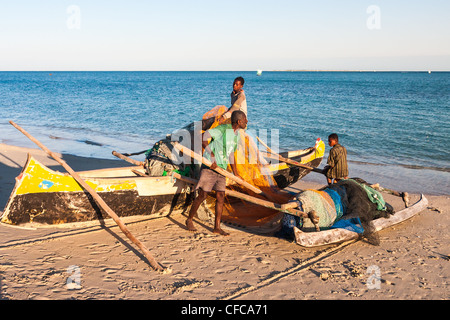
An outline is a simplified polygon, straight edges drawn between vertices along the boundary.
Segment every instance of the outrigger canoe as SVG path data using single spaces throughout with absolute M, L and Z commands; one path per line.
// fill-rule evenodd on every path
M 15 225 L 30 223 L 47 224 L 51 225 L 76 222 L 92 221 L 103 218 L 101 212 L 89 194 L 68 174 L 53 171 L 29 155 L 26 163 L 21 173 L 16 179 L 16 183 L 1 217 L 0 222 Z M 192 200 L 191 185 L 171 176 L 161 176 L 157 177 L 145 176 L 145 168 L 138 166 L 114 168 L 77 172 L 103 199 L 120 217 L 139 216 L 160 217 L 186 210 Z M 285 188 L 303 177 L 311 171 L 284 163 L 270 164 L 270 170 L 274 173 L 274 177 L 280 189 Z M 315 168 L 321 163 L 324 152 L 324 145 L 321 140 L 315 147 L 284 153 L 284 157 Z

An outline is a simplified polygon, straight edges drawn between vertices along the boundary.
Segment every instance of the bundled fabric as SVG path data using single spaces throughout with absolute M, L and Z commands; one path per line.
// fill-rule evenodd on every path
M 319 226 L 321 229 L 334 228 L 341 228 L 353 231 L 362 234 L 371 244 L 379 244 L 378 238 L 371 223 L 372 220 L 381 217 L 387 217 L 393 212 L 393 208 L 385 202 L 381 194 L 369 186 L 368 183 L 361 179 L 349 179 L 342 180 L 325 188 L 321 191 L 313 190 L 306 190 L 297 195 L 297 199 L 299 206 L 299 210 L 309 213 L 313 209 L 319 217 Z M 309 229 L 314 227 L 310 219 L 304 219 L 287 214 L 282 222 L 281 234 L 285 236 L 293 236 L 293 227 Z
M 341 201 L 345 202 L 346 210 L 344 216 L 360 217 L 361 224 L 364 230 L 363 236 L 370 244 L 379 245 L 379 239 L 371 222 L 375 219 L 382 217 L 387 217 L 393 213 L 393 208 L 385 202 L 381 194 L 372 188 L 362 179 L 349 179 L 345 180 L 342 180 L 335 184 L 329 186 L 329 188 L 341 193 L 345 190 L 346 199 L 341 197 Z
M 387 209 L 386 204 L 380 192 L 370 187 L 367 183 L 361 182 L 355 181 L 357 180 L 349 179 L 352 181 L 359 184 L 366 192 L 369 199 L 369 200 L 377 205 L 377 210 L 380 211 L 386 211 Z
M 337 191 L 327 188 L 323 190 L 325 191 L 324 192 L 328 193 L 329 195 L 332 199 L 334 203 L 336 212 L 336 220 L 340 219 L 344 214 L 344 209 L 342 204 L 341 197 Z
M 361 221 L 359 217 L 355 217 L 357 218 L 344 219 L 338 220 L 332 227 L 331 225 L 331 229 L 336 229 L 336 228 L 349 230 L 350 231 L 355 232 L 359 234 L 363 234 L 364 233 L 364 229 L 362 225 Z
M 328 193 L 324 191 L 310 190 L 306 190 L 297 196 L 297 200 L 302 211 L 309 213 L 314 210 L 319 217 L 319 228 L 327 228 L 333 225 L 337 217 L 336 207 L 335 203 L 332 198 Z M 309 219 L 305 219 L 304 224 L 303 223 L 304 228 L 314 228 L 314 226 Z

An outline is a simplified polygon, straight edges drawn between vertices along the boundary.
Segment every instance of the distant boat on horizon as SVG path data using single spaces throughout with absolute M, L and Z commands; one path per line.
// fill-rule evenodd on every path
M 257 70 L 257 76 L 261 76 L 263 71 L 261 70 Z

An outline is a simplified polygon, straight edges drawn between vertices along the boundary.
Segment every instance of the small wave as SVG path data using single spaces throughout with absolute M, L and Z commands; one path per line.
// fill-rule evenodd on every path
M 105 145 L 94 141 L 88 140 L 76 140 L 76 141 L 84 143 L 90 145 L 99 146 L 103 146 Z
M 363 161 L 353 160 L 348 160 L 349 163 L 354 163 L 364 165 L 382 166 L 386 166 L 390 164 L 375 163 Z
M 49 138 L 56 140 L 64 140 L 62 139 L 68 140 L 65 138 L 52 135 L 49 135 Z
M 104 144 L 90 140 L 85 139 L 85 140 L 74 139 L 70 139 L 62 137 L 51 135 L 49 135 L 49 138 L 56 140 L 67 140 L 79 142 L 84 143 L 90 145 L 97 146 L 101 146 L 99 147 L 105 146 Z
M 397 164 L 379 163 L 375 163 L 362 161 L 354 160 L 348 160 L 349 163 L 361 164 L 362 165 L 383 166 L 397 166 L 409 169 L 420 170 L 429 170 L 445 172 L 450 172 L 450 168 L 448 167 L 427 166 L 418 165 L 406 164 Z
M 400 164 L 399 166 L 411 169 L 417 169 L 421 170 L 424 169 L 437 171 L 446 172 L 450 172 L 450 168 L 446 167 L 425 166 L 415 165 L 414 165 Z

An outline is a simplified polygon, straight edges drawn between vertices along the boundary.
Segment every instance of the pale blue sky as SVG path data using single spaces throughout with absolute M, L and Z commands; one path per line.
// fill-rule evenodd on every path
M 450 1 L 446 0 L 323 0 L 311 1 L 289 0 L 243 0 L 239 1 L 191 0 L 168 0 L 162 1 L 124 0 L 16 0 L 12 1 L 0 0 L 0 70 L 246 70 L 278 70 L 282 69 L 339 70 L 450 70 Z M 79 16 L 67 10 L 72 4 L 79 8 Z M 379 8 L 379 15 L 367 10 L 372 4 Z

